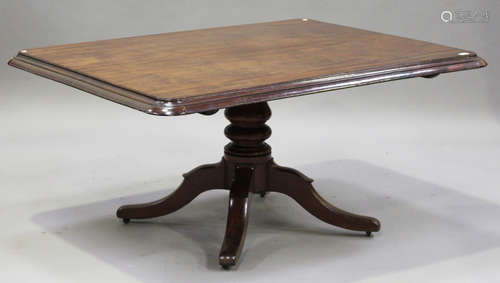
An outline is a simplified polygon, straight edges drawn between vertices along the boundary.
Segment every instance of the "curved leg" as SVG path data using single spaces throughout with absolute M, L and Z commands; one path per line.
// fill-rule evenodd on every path
M 117 217 L 122 218 L 125 223 L 128 223 L 130 219 L 138 219 L 151 218 L 166 215 L 175 211 L 181 208 L 190 202 L 200 194 L 211 189 L 224 189 L 224 170 L 223 161 L 218 163 L 212 164 L 202 165 L 183 175 L 184 179 L 180 186 L 176 190 L 166 197 L 159 200 L 147 203 L 121 206 L 117 211 Z
M 270 191 L 274 191 L 282 193 L 292 198 L 300 204 L 304 209 L 324 222 L 350 230 L 363 231 L 367 232 L 367 235 L 380 230 L 380 223 L 377 219 L 370 217 L 358 215 L 339 209 L 329 203 L 320 196 L 315 190 L 311 184 L 313 180 L 307 177 L 295 169 L 284 167 L 274 164 L 271 166 L 270 179 Z
M 225 235 L 219 257 L 219 263 L 225 270 L 232 266 L 236 265 L 244 245 L 247 228 L 249 207 L 251 201 L 252 195 L 249 191 L 253 173 L 253 168 L 249 167 L 236 167 L 235 177 L 231 187 L 229 202 L 229 206 L 226 230 Z

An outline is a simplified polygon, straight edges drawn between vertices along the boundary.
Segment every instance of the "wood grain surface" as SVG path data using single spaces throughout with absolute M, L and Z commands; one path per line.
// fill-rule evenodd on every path
M 84 90 L 149 113 L 161 115 L 176 115 L 217 109 L 232 106 L 384 81 L 481 67 L 487 64 L 473 52 L 416 40 L 311 20 L 293 19 L 283 21 L 159 34 L 72 44 L 22 50 L 9 64 Z

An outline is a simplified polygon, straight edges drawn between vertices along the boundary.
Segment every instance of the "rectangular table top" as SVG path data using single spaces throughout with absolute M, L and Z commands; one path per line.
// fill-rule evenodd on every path
M 307 19 L 294 19 L 281 21 L 132 37 L 21 50 L 8 64 L 151 114 L 162 115 L 177 115 L 208 111 L 238 105 L 271 100 L 342 88 L 413 77 L 431 76 L 441 73 L 483 67 L 487 63 L 473 52 L 421 41 Z

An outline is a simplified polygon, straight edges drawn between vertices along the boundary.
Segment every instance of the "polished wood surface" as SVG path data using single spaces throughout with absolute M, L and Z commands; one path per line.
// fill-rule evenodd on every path
M 151 114 L 164 115 L 175 115 L 202 112 L 239 105 L 385 81 L 420 76 L 430 76 L 440 73 L 481 67 L 487 64 L 473 52 L 437 44 L 306 19 L 293 19 L 283 21 L 159 34 L 29 49 L 21 51 L 9 64 Z
M 169 214 L 176 211 L 189 203 L 200 194 L 208 190 L 221 189 L 225 189 L 224 182 L 224 166 L 220 163 L 200 165 L 198 167 L 183 175 L 184 180 L 180 186 L 171 194 L 159 200 L 147 203 L 122 206 L 117 211 L 117 217 L 122 218 L 125 222 L 129 222 L 131 218 L 136 219 L 152 218 Z
M 379 221 L 372 217 L 363 216 L 344 211 L 332 205 L 318 194 L 312 185 L 313 180 L 304 175 L 300 172 L 294 169 L 280 166 L 272 163 L 269 184 L 269 191 L 280 192 L 292 198 L 305 209 L 310 213 L 319 219 L 329 224 L 341 227 L 346 229 L 358 231 L 364 231 L 369 233 L 379 231 L 381 225 Z
M 155 115 L 177 115 L 195 113 L 210 115 L 225 107 L 225 115 L 230 122 L 223 133 L 232 141 L 224 147 L 224 156 L 220 162 L 197 167 L 183 176 L 184 180 L 177 190 L 162 199 L 147 203 L 121 206 L 116 215 L 128 224 L 133 219 L 143 219 L 166 215 L 177 211 L 205 191 L 215 189 L 229 190 L 229 203 L 226 230 L 219 257 L 220 266 L 226 268 L 236 265 L 243 249 L 248 223 L 250 205 L 253 193 L 263 196 L 270 191 L 288 195 L 315 217 L 327 223 L 354 231 L 362 231 L 369 235 L 380 230 L 380 223 L 376 218 L 354 214 L 337 208 L 321 197 L 312 186 L 312 180 L 294 169 L 276 165 L 271 156 L 271 147 L 264 141 L 271 136 L 271 128 L 264 123 L 272 116 L 267 101 L 324 91 L 414 77 L 430 78 L 442 73 L 478 68 L 487 64 L 473 52 L 415 40 L 305 19 L 294 20 L 125 38 L 23 50 L 8 63 L 13 66 L 83 90 L 121 104 Z
M 225 130 L 225 134 L 231 141 L 225 148 L 224 158 L 218 163 L 199 166 L 183 176 L 184 180 L 180 187 L 168 196 L 162 199 L 148 203 L 133 205 L 124 205 L 118 209 L 117 216 L 127 223 L 132 219 L 141 219 L 162 216 L 172 213 L 187 204 L 202 192 L 212 189 L 229 189 L 229 200 L 226 230 L 219 256 L 219 264 L 226 269 L 236 265 L 244 247 L 249 215 L 252 194 L 264 195 L 268 192 L 279 192 L 292 198 L 312 215 L 329 224 L 351 230 L 365 232 L 368 236 L 380 230 L 380 223 L 376 218 L 354 214 L 337 208 L 321 197 L 315 190 L 312 185 L 313 180 L 307 177 L 295 169 L 279 166 L 274 162 L 271 156 L 271 148 L 265 141 L 271 135 L 271 129 L 264 123 L 271 117 L 271 110 L 266 102 L 226 108 L 225 115 L 231 123 Z
M 235 167 L 235 177 L 231 186 L 230 190 L 228 212 L 225 236 L 222 245 L 219 257 L 219 264 L 226 269 L 237 264 L 239 258 L 243 249 L 245 239 L 247 230 L 250 205 L 252 197 L 252 192 L 250 191 L 251 183 L 254 179 L 253 176 L 255 167 L 246 165 L 247 166 L 241 166 L 239 165 Z

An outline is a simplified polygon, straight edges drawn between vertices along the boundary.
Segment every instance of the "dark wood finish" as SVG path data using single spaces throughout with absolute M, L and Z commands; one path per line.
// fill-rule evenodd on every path
M 250 185 L 253 180 L 254 167 L 250 166 L 236 166 L 235 169 L 234 179 L 230 189 L 229 204 L 226 229 L 225 236 L 219 256 L 219 262 L 222 267 L 226 269 L 236 264 L 240 256 L 243 247 L 247 229 L 249 208 L 252 196 L 250 189 Z
M 294 169 L 280 166 L 273 164 L 271 168 L 270 178 L 269 191 L 280 192 L 292 198 L 305 209 L 310 213 L 319 219 L 329 224 L 356 231 L 375 232 L 380 231 L 380 223 L 376 218 L 353 214 L 342 210 L 333 206 L 318 194 L 311 184 L 313 180 Z
M 208 190 L 215 189 L 224 189 L 224 169 L 223 165 L 220 161 L 219 163 L 202 165 L 183 175 L 184 179 L 181 185 L 174 192 L 162 199 L 148 203 L 122 206 L 117 211 L 117 217 L 122 218 L 127 224 L 132 219 L 140 219 L 156 217 L 166 215 L 176 211 L 189 203 L 200 194 Z
M 199 112 L 200 114 L 208 116 L 213 115 L 218 112 L 219 109 L 214 109 L 216 110 L 211 110 L 200 112 Z
M 311 20 L 295 19 L 282 21 L 133 37 L 22 50 L 8 64 L 66 84 L 130 107 L 155 115 L 176 115 L 210 111 L 240 105 L 393 80 L 432 75 L 487 66 L 486 62 L 473 52 L 421 41 Z
M 311 184 L 313 180 L 294 169 L 279 166 L 275 164 L 271 156 L 271 148 L 265 141 L 271 134 L 271 129 L 264 123 L 271 117 L 271 111 L 266 102 L 237 106 L 225 110 L 225 115 L 231 123 L 225 130 L 225 134 L 231 141 L 225 148 L 225 155 L 220 163 L 201 166 L 184 175 L 184 180 L 180 187 L 170 195 L 158 201 L 144 204 L 123 206 L 118 209 L 117 216 L 127 223 L 131 219 L 149 218 L 165 215 L 177 210 L 206 190 L 223 188 L 229 190 L 229 207 L 226 231 L 219 258 L 222 267 L 227 268 L 236 265 L 243 248 L 248 221 L 248 214 L 252 193 L 256 193 L 262 196 L 267 192 L 277 192 L 290 196 L 314 216 L 327 223 L 350 230 L 363 231 L 369 234 L 380 230 L 380 222 L 375 218 L 353 214 L 342 210 L 331 205 L 317 193 Z
M 224 149 L 225 154 L 232 156 L 252 157 L 261 156 L 269 156 L 271 153 L 271 147 L 264 141 L 271 136 L 271 128 L 264 123 L 271 117 L 271 111 L 267 103 L 258 103 L 239 106 L 226 109 L 225 114 L 226 118 L 232 123 L 226 127 L 224 133 L 232 142 L 227 145 Z M 248 115 L 248 113 L 256 113 L 252 115 Z
M 296 170 L 276 165 L 271 156 L 271 148 L 265 141 L 271 134 L 271 129 L 264 123 L 272 116 L 267 101 L 307 94 L 413 77 L 431 78 L 443 73 L 484 67 L 487 63 L 473 52 L 431 43 L 305 19 L 283 21 L 134 37 L 23 50 L 8 63 L 13 66 L 148 113 L 158 115 L 177 115 L 195 113 L 212 115 L 219 109 L 226 108 L 225 114 L 231 123 L 225 130 L 225 134 L 231 141 L 224 149 L 224 157 L 220 162 L 201 166 L 184 175 L 184 180 L 177 190 L 163 199 L 147 203 L 121 206 L 116 215 L 126 223 L 133 219 L 141 219 L 162 216 L 177 211 L 203 192 L 213 189 L 229 189 L 229 206 L 226 230 L 219 258 L 222 267 L 227 268 L 236 265 L 242 251 L 246 234 L 251 197 L 254 192 L 263 196 L 268 192 L 278 192 L 289 196 L 314 216 L 327 223 L 347 229 L 372 233 L 380 230 L 380 222 L 375 218 L 353 214 L 335 207 L 320 196 L 311 185 L 312 180 Z

